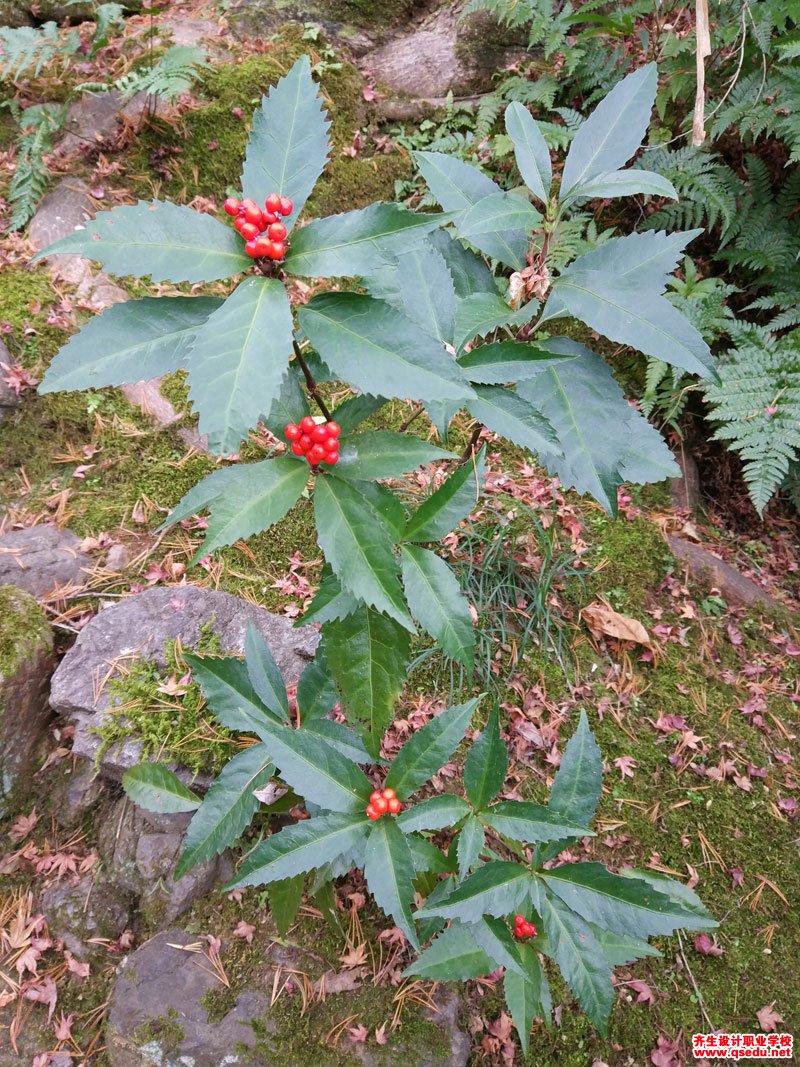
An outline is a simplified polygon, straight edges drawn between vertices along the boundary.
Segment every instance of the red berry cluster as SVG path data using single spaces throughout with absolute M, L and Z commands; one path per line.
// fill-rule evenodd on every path
M 314 467 L 323 462 L 331 466 L 337 464 L 339 457 L 339 437 L 341 430 L 339 425 L 332 421 L 318 423 L 312 416 L 305 416 L 299 424 L 288 424 L 285 428 L 285 436 L 291 443 L 291 451 L 298 456 L 305 456 L 311 466 Z
M 536 936 L 537 932 L 535 925 L 527 921 L 523 915 L 519 914 L 515 915 L 514 932 L 514 936 L 519 939 L 522 939 Z
M 370 797 L 370 802 L 366 809 L 366 813 L 369 819 L 374 821 L 378 819 L 383 815 L 387 813 L 395 815 L 399 813 L 402 809 L 402 803 L 397 799 L 394 789 L 387 788 L 382 791 L 374 791 Z
M 291 199 L 272 193 L 266 198 L 264 211 L 251 199 L 238 200 L 233 197 L 226 199 L 223 206 L 226 213 L 235 218 L 234 226 L 245 240 L 245 252 L 253 258 L 267 258 L 277 261 L 283 259 L 286 253 L 287 228 L 279 219 L 292 213 L 294 205 Z

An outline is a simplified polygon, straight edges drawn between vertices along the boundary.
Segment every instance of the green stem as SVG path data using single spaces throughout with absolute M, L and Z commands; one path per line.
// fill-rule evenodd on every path
M 303 372 L 309 393 L 314 399 L 322 413 L 329 422 L 332 418 L 332 415 L 320 393 L 318 385 L 311 372 L 305 360 L 299 345 L 296 340 L 292 340 L 296 359 Z

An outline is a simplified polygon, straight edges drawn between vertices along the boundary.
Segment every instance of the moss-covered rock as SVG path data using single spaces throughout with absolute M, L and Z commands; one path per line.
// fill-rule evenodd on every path
M 0 815 L 4 811 L 7 799 L 21 780 L 31 769 L 37 749 L 52 715 L 47 700 L 49 679 L 54 667 L 52 634 L 44 614 L 31 596 L 14 586 L 0 586 Z

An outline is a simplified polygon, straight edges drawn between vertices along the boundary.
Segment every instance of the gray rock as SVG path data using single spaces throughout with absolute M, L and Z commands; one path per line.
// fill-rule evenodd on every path
M 95 146 L 116 136 L 119 130 L 119 118 L 124 105 L 120 93 L 114 89 L 107 92 L 93 93 L 83 93 L 69 106 L 64 128 L 66 132 L 56 147 L 58 154 L 67 154 Z
M 725 600 L 746 606 L 759 605 L 770 608 L 781 607 L 780 602 L 773 598 L 750 579 L 743 575 L 731 565 L 715 556 L 707 549 L 672 534 L 667 534 L 667 539 L 670 549 L 677 560 L 684 565 L 692 578 L 702 584 L 708 584 L 717 589 Z
M 360 65 L 379 83 L 392 89 L 423 98 L 441 98 L 451 91 L 457 94 L 474 92 L 490 88 L 493 78 L 498 72 L 509 68 L 526 53 L 518 44 L 509 44 L 498 31 L 497 23 L 489 24 L 485 14 L 465 20 L 456 6 L 437 7 L 408 33 L 390 40 L 361 57 Z
M 96 768 L 86 760 L 80 760 L 75 763 L 70 760 L 65 760 L 60 763 L 61 775 L 54 788 L 55 792 L 53 806 L 59 825 L 66 829 L 71 829 L 77 826 L 86 815 L 100 804 L 105 794 L 106 784 L 98 774 Z
M 0 423 L 10 416 L 14 414 L 19 406 L 21 399 L 12 387 L 5 382 L 3 375 L 3 368 L 0 366 Z M 0 364 L 12 365 L 15 361 L 4 342 L 0 339 Z
M 206 994 L 222 988 L 202 955 L 176 947 L 197 943 L 198 937 L 173 928 L 151 939 L 123 961 L 111 999 L 106 1035 L 107 1053 L 112 1067 L 218 1067 L 257 1063 L 244 1049 L 255 1046 L 255 1036 L 249 1021 L 267 1012 L 269 1000 L 262 991 L 244 993 L 231 1011 L 220 1020 L 209 1023 L 208 1013 L 201 1003 Z
M 47 920 L 51 935 L 64 941 L 66 947 L 76 956 L 82 959 L 96 951 L 104 951 L 102 946 L 91 943 L 92 939 L 115 939 L 129 926 L 131 919 L 131 900 L 120 889 L 102 874 L 96 879 L 87 874 L 76 884 L 59 882 L 45 889 L 40 898 L 40 907 Z
M 118 543 L 111 546 L 108 550 L 104 565 L 105 569 L 114 572 L 121 572 L 125 570 L 130 562 L 130 554 L 127 546 L 121 543 Z
M 55 665 L 52 633 L 45 617 L 35 600 L 25 592 L 10 585 L 2 585 L 0 589 L 0 815 L 5 807 L 4 800 L 31 770 L 37 747 L 45 734 L 52 716 L 47 699 L 49 680 Z
M 68 530 L 62 530 L 54 526 L 39 525 L 9 532 L 0 537 L 0 583 L 18 586 L 38 598 L 43 598 L 54 591 L 68 586 L 74 589 L 84 588 L 86 582 L 86 570 L 91 567 L 91 559 L 80 550 L 80 542 L 76 535 Z
M 95 215 L 95 209 L 88 185 L 79 178 L 63 178 L 42 201 L 30 224 L 28 237 L 35 250 L 38 251 L 71 234 Z M 98 310 L 127 299 L 127 294 L 103 273 L 94 274 L 90 261 L 76 254 L 62 253 L 46 257 L 45 262 L 54 273 L 76 288 L 78 298 Z
M 242 654 L 246 626 L 252 621 L 267 642 L 288 684 L 297 680 L 305 665 L 312 659 L 320 637 L 311 627 L 295 629 L 289 621 L 228 593 L 188 585 L 147 589 L 105 608 L 84 628 L 53 676 L 50 701 L 55 712 L 70 717 L 76 724 L 73 752 L 93 762 L 102 741 L 92 731 L 103 723 L 112 702 L 105 683 L 116 665 L 142 656 L 165 666 L 165 643 L 179 637 L 183 649 L 195 648 L 203 635 L 202 630 L 209 623 L 226 654 Z M 140 758 L 140 748 L 134 741 L 106 750 L 101 759 L 102 774 L 116 780 Z
M 229 880 L 232 875 L 232 866 L 227 856 L 222 856 L 198 865 L 177 880 L 172 876 L 182 848 L 184 832 L 190 816 L 155 816 L 122 797 L 109 811 L 100 828 L 98 846 L 106 878 L 121 891 L 137 899 L 137 911 L 143 920 L 154 928 L 172 923 L 198 900 L 208 895 L 219 883 Z

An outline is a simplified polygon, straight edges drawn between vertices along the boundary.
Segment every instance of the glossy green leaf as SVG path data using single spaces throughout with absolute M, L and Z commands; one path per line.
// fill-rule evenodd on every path
M 485 447 L 475 457 L 474 463 L 463 464 L 427 498 L 408 519 L 403 536 L 405 541 L 431 542 L 439 540 L 458 526 L 461 521 L 467 517 L 477 504 L 485 475 Z
M 245 663 L 240 659 L 232 657 L 200 657 L 193 653 L 184 653 L 184 657 L 192 672 L 193 680 L 199 684 L 210 711 L 221 724 L 231 730 L 248 733 L 255 732 L 260 737 L 263 723 L 280 721 L 276 713 L 264 707 L 252 686 Z
M 525 867 L 518 863 L 497 860 L 485 864 L 456 888 L 445 901 L 432 905 L 428 904 L 416 914 L 421 918 L 435 915 L 449 919 L 456 919 L 468 923 L 477 923 L 486 915 L 502 917 L 517 909 L 528 897 L 531 876 Z
M 717 925 L 713 920 L 703 919 L 694 911 L 678 904 L 670 897 L 637 878 L 623 878 L 608 871 L 602 863 L 565 863 L 551 871 L 542 872 L 542 877 L 548 888 L 561 898 L 565 904 L 587 921 L 631 937 L 645 938 L 660 934 L 671 934 L 675 928 L 696 929 L 708 929 Z
M 361 393 L 350 397 L 333 410 L 333 420 L 341 426 L 342 439 L 350 434 L 362 423 L 382 407 L 386 402 L 385 398 L 365 393 Z
M 504 974 L 504 992 L 506 1003 L 518 1033 L 523 1054 L 528 1055 L 530 1033 L 535 1019 L 540 1018 L 548 1025 L 552 1011 L 552 1000 L 548 982 L 541 965 L 538 954 L 532 945 L 523 943 L 519 947 L 523 971 L 521 975 L 510 969 Z
M 406 519 L 406 514 L 404 508 L 397 495 L 384 485 L 373 482 L 359 482 L 358 489 L 371 505 L 384 527 L 393 545 L 400 542 Z
M 469 603 L 462 591 L 457 578 L 446 562 L 433 551 L 418 546 L 406 545 L 401 548 L 401 562 L 403 585 L 407 601 L 412 614 L 420 624 L 438 643 L 446 655 L 460 663 L 471 673 L 473 663 L 475 639 Z
M 376 203 L 364 208 L 315 220 L 304 226 L 294 235 L 285 260 L 286 269 L 293 273 L 311 277 L 361 276 L 369 273 L 397 255 L 408 251 L 428 232 L 440 226 L 444 220 L 442 215 L 418 214 L 393 203 Z
M 538 125 L 529 112 L 521 103 L 514 101 L 508 105 L 505 115 L 505 124 L 507 132 L 513 143 L 517 167 L 525 183 L 537 199 L 546 205 L 548 201 L 552 179 L 552 168 L 550 152 Z
M 506 746 L 500 735 L 499 720 L 499 710 L 496 705 L 490 713 L 486 727 L 476 740 L 472 743 L 464 765 L 463 777 L 465 790 L 471 804 L 478 810 L 483 809 L 501 790 L 505 781 L 508 767 L 508 754 Z
M 319 544 L 345 591 L 370 606 L 384 612 L 411 631 L 415 628 L 406 609 L 399 582 L 399 566 L 385 528 L 369 502 L 354 486 L 340 479 L 319 476 L 316 481 L 314 496 L 314 510 Z
M 453 280 L 444 256 L 427 238 L 415 248 L 397 257 L 395 261 L 377 269 L 367 281 L 370 295 L 388 302 L 402 311 L 430 335 L 452 345 L 456 308 L 456 293 Z
M 524 978 L 524 971 L 518 947 L 505 920 L 489 916 L 485 916 L 472 926 L 471 930 L 477 942 L 497 966 L 502 966 L 509 972 L 517 974 L 520 978 Z
M 644 882 L 663 896 L 667 897 L 679 908 L 694 915 L 697 923 L 706 924 L 692 928 L 712 929 L 719 925 L 713 919 L 694 890 L 673 878 L 658 874 L 650 870 L 624 868 L 619 871 L 620 877 L 633 879 Z
M 420 327 L 390 305 L 367 296 L 348 293 L 330 293 L 315 297 L 297 312 L 301 327 L 328 364 L 348 383 L 368 393 L 403 398 L 433 400 L 465 400 L 473 394 L 459 367 L 438 340 L 426 334 Z
M 285 938 L 299 911 L 302 901 L 305 882 L 305 877 L 302 873 L 293 877 L 271 883 L 269 893 L 270 914 L 280 936 Z
M 423 464 L 439 460 L 456 458 L 453 454 L 413 435 L 385 430 L 372 430 L 361 434 L 352 435 L 341 443 L 339 461 L 334 472 L 336 477 L 358 480 L 400 477 L 415 470 Z
M 678 200 L 678 194 L 672 183 L 662 176 L 653 172 L 634 169 L 626 169 L 600 174 L 587 181 L 574 186 L 566 202 L 582 199 L 612 198 L 644 194 Z
M 211 216 L 171 202 L 139 201 L 136 205 L 120 206 L 99 214 L 82 228 L 42 250 L 33 259 L 64 253 L 75 253 L 100 263 L 110 272 L 122 276 L 149 277 L 155 282 L 207 282 L 228 278 L 251 267 L 253 261 L 244 253 L 244 243 L 235 230 Z
M 368 752 L 363 742 L 357 733 L 342 723 L 327 718 L 309 719 L 304 726 L 305 732 L 318 736 L 353 763 L 369 764 L 374 762 L 374 756 Z
M 607 930 L 590 923 L 590 927 L 601 949 L 609 964 L 613 967 L 624 965 L 645 957 L 661 957 L 661 953 L 646 941 L 623 934 Z
M 560 451 L 558 437 L 547 417 L 524 397 L 502 386 L 475 386 L 476 398 L 466 403 L 470 414 L 494 432 L 520 446 L 533 452 L 551 454 Z
M 122 782 L 125 793 L 134 803 L 148 810 L 163 814 L 179 813 L 193 811 L 198 808 L 201 802 L 199 797 L 186 787 L 168 767 L 155 763 L 141 763 L 132 767 L 123 775 Z
M 93 388 L 130 383 L 172 373 L 184 366 L 188 351 L 197 331 L 222 303 L 219 299 L 207 297 L 188 299 L 181 296 L 130 300 L 112 305 L 105 312 L 90 319 L 61 349 L 50 364 L 38 391 L 42 393 Z
M 454 339 L 455 347 L 460 351 L 467 342 L 477 337 L 484 337 L 496 328 L 503 326 L 522 326 L 533 319 L 539 306 L 538 301 L 534 300 L 515 310 L 509 306 L 498 293 L 478 292 L 460 301 L 457 306 Z
M 647 231 L 640 233 L 633 233 L 606 241 L 575 259 L 561 274 L 565 275 L 586 270 L 601 271 L 622 279 L 634 280 L 643 287 L 663 293 L 668 279 L 683 257 L 685 246 L 702 233 L 702 228 L 688 231 L 671 233 L 660 231 Z
M 242 441 L 281 395 L 282 381 L 287 372 L 289 357 L 292 352 L 293 326 L 291 310 L 284 286 L 278 279 L 253 276 L 245 279 L 196 333 L 187 359 L 190 400 L 199 414 L 199 431 L 208 438 L 209 449 L 218 455 L 237 452 Z
M 456 841 L 456 856 L 458 864 L 459 880 L 463 881 L 476 865 L 485 845 L 485 829 L 479 818 L 472 816 L 465 820 Z
M 179 878 L 197 864 L 212 858 L 234 844 L 247 827 L 260 806 L 260 801 L 253 793 L 267 785 L 275 769 L 265 745 L 258 744 L 238 753 L 232 757 L 212 784 L 189 824 L 184 841 L 184 848 L 173 877 Z
M 359 605 L 359 600 L 343 590 L 339 580 L 326 564 L 324 568 L 321 583 L 303 617 L 303 624 L 322 624 L 333 620 L 342 619 L 356 611 Z
M 374 823 L 369 833 L 365 852 L 364 873 L 369 889 L 379 906 L 405 934 L 412 946 L 419 951 L 419 943 L 411 909 L 414 894 L 413 883 L 415 871 L 409 845 L 403 833 L 393 818 L 382 818 Z
M 601 796 L 602 782 L 602 759 L 599 747 L 591 730 L 585 710 L 581 710 L 578 726 L 570 738 L 562 754 L 561 762 L 554 778 L 550 793 L 549 808 L 567 821 L 588 827 L 594 817 Z
M 481 698 L 477 697 L 463 704 L 451 706 L 414 732 L 394 758 L 386 779 L 386 785 L 394 789 L 401 800 L 405 800 L 431 778 L 450 758 L 463 738 Z
M 513 840 L 521 842 L 547 842 L 571 837 L 594 836 L 593 832 L 571 821 L 565 819 L 558 813 L 544 806 L 529 802 L 515 801 L 503 801 L 493 805 L 483 813 L 483 820 L 499 833 Z
M 339 694 L 331 677 L 323 642 L 317 648 L 314 659 L 305 667 L 298 681 L 296 698 L 299 711 L 301 724 L 307 727 L 310 721 L 321 719 L 328 715 L 339 701 Z
M 464 981 L 489 974 L 495 967 L 493 962 L 475 940 L 473 927 L 454 924 L 440 934 L 426 950 L 403 972 L 404 976 L 414 975 L 434 981 L 448 982 L 455 981 Z
M 664 297 L 644 289 L 636 278 L 618 278 L 598 269 L 568 272 L 557 279 L 552 290 L 568 312 L 611 340 L 631 346 L 646 354 L 709 380 L 715 380 L 716 375 L 710 350 L 697 329 Z
M 281 440 L 286 425 L 290 423 L 299 424 L 303 417 L 311 413 L 307 396 L 301 384 L 301 371 L 294 360 L 290 365 L 282 381 L 279 394 L 273 401 L 263 421 L 267 428 L 277 437 Z
M 498 192 L 481 199 L 456 218 L 455 227 L 460 237 L 474 243 L 475 239 L 487 234 L 496 235 L 503 230 L 518 229 L 529 231 L 541 224 L 542 214 L 528 201 L 514 193 Z
M 565 980 L 585 1012 L 601 1034 L 605 1035 L 609 1016 L 614 1002 L 614 990 L 611 980 L 611 967 L 590 928 L 558 899 L 542 892 L 540 899 L 540 912 L 552 957 L 558 965 Z
M 282 778 L 300 795 L 327 810 L 342 812 L 364 812 L 373 788 L 359 767 L 320 737 L 302 729 L 294 729 L 269 722 L 262 726 L 260 735 L 279 770 Z
M 532 344 L 508 341 L 478 345 L 470 351 L 460 356 L 458 362 L 464 371 L 467 378 L 473 383 L 489 385 L 498 385 L 534 378 L 548 367 L 557 365 L 567 359 L 575 357 L 567 354 L 557 354 Z
M 646 134 L 657 89 L 657 72 L 655 63 L 650 63 L 622 79 L 598 105 L 590 116 L 579 128 L 570 146 L 561 179 L 560 196 L 561 201 L 577 186 L 599 175 L 618 170 L 632 157 L 641 144 Z
M 450 155 L 431 152 L 414 152 L 413 158 L 434 196 L 446 211 L 460 211 L 469 208 L 483 198 L 501 192 L 500 188 L 490 178 L 477 168 Z M 479 235 L 472 242 L 480 251 L 516 270 L 522 269 L 527 248 L 527 237 L 523 229 Z
M 546 370 L 534 380 L 520 382 L 516 391 L 547 417 L 556 434 L 562 455 L 556 456 L 544 451 L 539 453 L 539 460 L 557 475 L 564 487 L 573 487 L 580 493 L 590 493 L 612 516 L 617 512 L 617 487 L 628 479 L 654 481 L 677 475 L 678 468 L 662 437 L 640 414 L 630 407 L 605 362 L 593 352 L 565 338 L 547 341 L 547 348 L 551 351 L 577 353 L 579 358 Z M 638 452 L 631 451 L 635 442 Z
M 450 874 L 452 870 L 452 865 L 448 857 L 429 840 L 418 834 L 408 834 L 406 837 L 412 857 L 415 873 L 420 874 Z
M 494 294 L 498 292 L 496 280 L 482 257 L 468 248 L 449 231 L 442 229 L 438 229 L 426 237 L 426 244 L 430 245 L 443 256 L 454 287 L 457 301 L 480 292 Z
M 289 717 L 288 697 L 280 670 L 266 642 L 252 621 L 246 629 L 244 648 L 246 667 L 251 684 L 258 697 L 273 714 L 288 721 Z
M 297 501 L 305 488 L 308 477 L 308 468 L 306 463 L 287 456 L 281 456 L 256 463 L 239 465 L 215 471 L 186 494 L 171 513 L 168 522 L 173 523 L 208 506 L 211 512 L 204 540 L 195 558 L 200 558 L 217 549 L 267 529 L 284 517 Z
M 343 813 L 335 812 L 291 825 L 272 835 L 253 849 L 241 865 L 234 880 L 225 887 L 226 891 L 247 886 L 256 886 L 284 880 L 324 866 L 341 856 L 349 854 L 364 838 L 367 828 L 367 819 L 363 813 Z
M 365 725 L 367 733 L 366 742 L 373 754 L 377 755 L 383 735 L 394 717 L 394 705 L 404 685 L 410 652 L 410 634 L 392 619 L 362 604 L 355 612 L 333 626 L 326 627 L 324 633 L 326 656 L 332 674 L 343 695 L 343 705 L 348 718 Z
M 293 226 L 326 164 L 330 148 L 328 141 L 329 122 L 323 109 L 319 91 L 312 78 L 309 56 L 304 54 L 300 56 L 286 76 L 271 87 L 254 116 L 242 174 L 242 187 L 245 195 L 260 204 L 270 192 L 293 199 L 294 211 L 284 221 L 289 229 Z
M 440 794 L 410 806 L 398 815 L 397 822 L 404 833 L 424 831 L 432 831 L 454 826 L 470 813 L 470 806 L 459 797 L 451 794 Z

